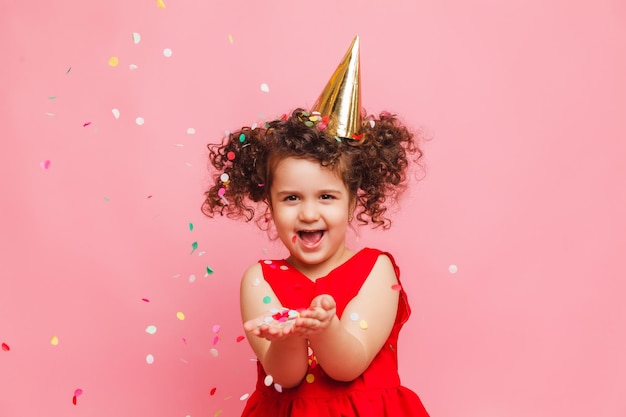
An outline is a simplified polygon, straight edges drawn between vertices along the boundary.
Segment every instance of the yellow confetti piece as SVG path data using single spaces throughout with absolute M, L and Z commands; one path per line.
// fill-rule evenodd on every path
M 368 324 L 366 320 L 361 320 L 359 323 L 360 328 L 364 330 L 368 328 Z
M 306 382 L 309 383 L 313 383 L 315 379 L 315 376 L 312 374 L 307 374 L 306 378 Z
M 232 44 L 233 44 L 233 38 L 232 34 L 230 34 L 228 35 L 229 43 Z
M 166 8 L 165 4 L 164 4 L 163 0 L 157 0 L 157 6 L 158 8 L 162 8 L 162 9 Z
M 54 335 L 54 336 L 51 337 L 50 344 L 54 346 L 57 346 L 59 342 L 59 341 L 58 337 Z
M 119 63 L 119 61 L 118 57 L 114 56 L 111 56 L 108 61 L 108 65 L 112 67 L 116 67 Z
M 183 312 L 177 312 L 176 315 L 179 320 L 184 320 L 185 318 L 185 316 Z

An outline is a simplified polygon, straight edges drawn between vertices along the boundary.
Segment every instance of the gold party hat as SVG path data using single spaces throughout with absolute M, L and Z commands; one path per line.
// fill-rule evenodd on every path
M 319 112 L 322 117 L 327 116 L 329 120 L 326 128 L 326 132 L 337 137 L 352 138 L 360 134 L 361 126 L 361 106 L 360 81 L 359 36 L 356 35 L 350 47 L 311 110 L 313 112 Z

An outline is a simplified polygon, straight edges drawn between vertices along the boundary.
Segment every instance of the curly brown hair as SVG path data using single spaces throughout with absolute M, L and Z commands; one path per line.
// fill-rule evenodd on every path
M 270 193 L 274 169 L 280 161 L 288 157 L 301 158 L 317 162 L 335 172 L 343 181 L 356 204 L 355 217 L 360 224 L 387 229 L 392 223 L 385 215 L 388 205 L 396 202 L 406 187 L 407 170 L 411 162 L 418 163 L 423 154 L 418 144 L 417 136 L 401 123 L 397 117 L 387 112 L 380 113 L 378 117 L 365 116 L 361 135 L 357 138 L 349 139 L 332 136 L 327 133 L 317 117 L 300 108 L 276 120 L 266 123 L 264 127 L 246 127 L 231 133 L 223 139 L 221 144 L 208 144 L 210 166 L 214 173 L 213 183 L 205 193 L 205 200 L 202 205 L 202 212 L 210 218 L 217 213 L 233 219 L 254 220 L 256 215 L 257 224 L 262 228 L 269 221 Z M 259 209 L 263 203 L 266 207 L 260 216 Z

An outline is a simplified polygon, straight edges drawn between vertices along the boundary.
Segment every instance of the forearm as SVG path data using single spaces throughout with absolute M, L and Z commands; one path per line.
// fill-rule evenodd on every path
M 308 339 L 319 364 L 324 370 L 327 375 L 336 380 L 343 381 L 352 381 L 364 372 L 371 361 L 368 357 L 364 344 L 345 329 L 335 315 L 331 324 L 325 332 L 312 336 Z
M 296 386 L 301 382 L 305 375 L 308 367 L 308 348 L 306 339 L 294 335 L 285 339 L 272 341 L 264 355 L 260 360 L 266 373 L 272 376 L 274 382 L 285 388 L 290 388 Z

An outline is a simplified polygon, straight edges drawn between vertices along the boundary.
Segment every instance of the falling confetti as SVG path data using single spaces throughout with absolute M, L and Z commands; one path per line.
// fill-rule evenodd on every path
M 142 298 L 141 300 L 147 303 L 151 301 L 150 300 L 146 298 Z
M 189 277 L 189 283 L 191 283 L 195 282 L 196 278 L 197 277 L 193 274 L 192 273 Z
M 218 324 L 214 324 L 216 325 L 213 325 L 212 329 L 213 333 L 219 333 L 219 332 L 221 328 L 222 327 Z
M 273 377 L 271 375 L 267 375 L 264 380 L 265 387 L 266 386 L 271 386 L 273 382 Z
M 214 271 L 211 267 L 207 266 L 206 269 L 206 274 L 209 275 L 213 274 L 214 272 Z
M 57 336 L 55 335 L 54 334 L 51 338 L 50 343 L 51 345 L 56 346 L 59 344 L 59 340 Z
M 197 250 L 198 246 L 198 242 L 196 241 L 192 243 L 192 249 L 191 253 L 192 255 L 194 251 Z
M 85 123 L 84 122 L 82 126 L 84 127 L 88 127 L 87 126 L 91 125 L 91 122 L 86 122 Z
M 228 37 L 229 43 L 232 44 L 233 44 L 233 38 L 232 34 L 229 34 Z
M 135 64 L 130 64 L 129 67 L 130 70 L 135 70 L 139 67 Z
M 246 394 L 243 394 L 240 398 L 241 401 L 245 401 L 249 396 L 249 393 L 244 393 Z
M 164 4 L 163 0 L 157 0 L 157 7 L 162 9 L 166 8 L 165 4 Z
M 213 348 L 211 349 L 210 350 L 210 354 L 214 357 L 218 357 L 218 350 L 214 348 Z
M 146 329 L 145 332 L 151 335 L 154 335 L 156 333 L 157 329 L 157 327 L 153 325 L 149 325 Z
M 147 364 L 153 364 L 154 362 L 154 356 L 152 354 L 148 354 L 146 357 L 146 360 Z
M 120 111 L 117 108 L 113 108 L 112 111 L 112 113 L 115 118 L 115 119 L 119 119 L 120 115 Z
M 49 100 L 53 100 L 56 99 L 56 96 L 49 96 L 48 98 Z
M 220 339 L 219 340 L 219 336 L 215 336 L 213 339 L 212 344 L 214 346 L 218 343 Z
M 244 340 L 245 340 L 245 336 L 239 335 L 241 336 L 237 336 L 236 341 L 238 343 L 239 343 Z
M 163 55 L 168 58 L 170 58 L 172 56 L 173 52 L 170 48 L 165 48 L 163 51 Z
M 134 44 L 138 44 L 141 40 L 141 35 L 139 33 L 135 32 L 132 35 L 132 37 Z
M 177 318 L 182 321 L 183 319 L 184 321 L 185 317 L 184 313 L 179 311 L 179 312 L 176 313 Z
M 118 57 L 115 56 L 111 56 L 108 61 L 108 65 L 111 67 L 115 67 L 118 66 L 119 62 L 119 61 Z
M 66 70 L 66 75 L 69 74 L 72 68 L 73 67 L 69 67 L 67 71 Z
M 262 83 L 260 87 L 262 92 L 269 93 L 269 87 L 266 83 Z
M 105 196 L 104 199 L 105 202 L 110 202 L 110 198 Z
M 186 132 L 187 134 L 192 135 L 196 133 L 196 130 L 193 128 L 188 128 Z
M 190 222 L 189 225 L 189 230 L 192 231 L 193 231 L 194 226 L 193 223 Z
M 46 170 L 49 169 L 51 162 L 50 160 L 45 160 L 40 163 L 41 168 Z
M 7 353 L 10 349 L 9 345 L 5 343 L 3 343 L 2 342 L 1 347 L 3 351 L 7 351 Z
M 145 121 L 143 117 L 137 117 L 135 120 L 136 124 L 140 126 L 144 124 L 145 122 Z
M 451 264 L 448 269 L 451 274 L 453 274 L 457 273 L 458 270 L 457 265 Z

